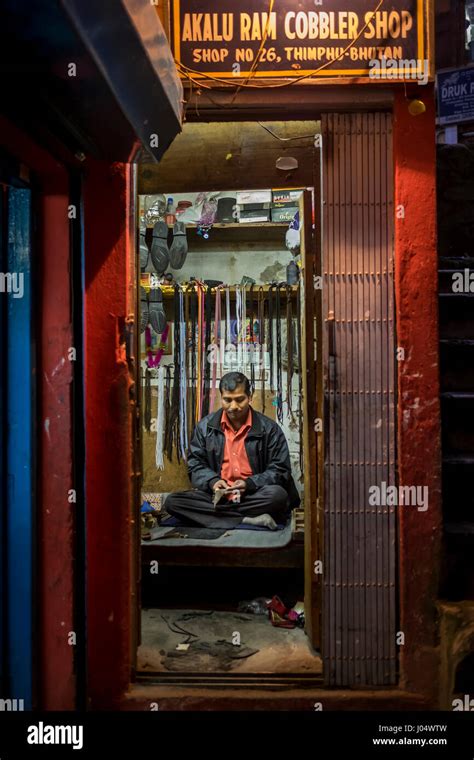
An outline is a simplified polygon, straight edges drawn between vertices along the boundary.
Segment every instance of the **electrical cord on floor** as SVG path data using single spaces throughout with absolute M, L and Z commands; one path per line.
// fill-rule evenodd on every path
M 162 615 L 161 616 L 162 620 L 165 622 L 171 632 L 187 636 L 187 639 L 183 643 L 188 644 L 192 638 L 199 639 L 199 636 L 182 628 L 175 623 L 178 630 L 174 629 L 168 620 Z
M 214 610 L 210 610 L 212 611 L 200 612 L 195 612 L 185 613 L 178 619 L 181 621 L 186 621 L 195 618 L 208 617 L 214 614 Z

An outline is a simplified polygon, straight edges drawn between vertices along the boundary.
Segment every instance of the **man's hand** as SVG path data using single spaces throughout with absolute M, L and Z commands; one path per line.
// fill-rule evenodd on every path
M 246 482 L 242 479 L 237 479 L 233 485 L 233 488 L 237 489 L 242 493 L 244 493 L 246 489 Z
M 219 489 L 226 489 L 229 487 L 226 481 L 222 479 L 220 479 L 213 485 L 212 490 L 215 491 Z

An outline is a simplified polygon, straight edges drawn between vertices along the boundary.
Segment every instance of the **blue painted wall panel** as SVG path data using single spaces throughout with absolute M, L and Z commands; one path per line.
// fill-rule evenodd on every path
M 7 304 L 6 295 L 0 292 L 0 697 L 6 695 L 7 689 L 6 646 L 6 623 L 7 619 L 6 610 L 7 599 L 6 594 L 6 500 L 6 456 L 7 452 L 6 433 L 6 410 L 5 406 L 6 394 L 6 308 Z M 4 273 L 7 269 L 7 255 L 6 246 L 7 240 L 6 189 L 0 185 L 0 273 Z
M 32 600 L 33 495 L 32 400 L 32 300 L 31 277 L 31 194 L 29 190 L 8 188 L 8 271 L 12 274 L 7 310 L 7 539 L 7 574 L 8 588 L 7 611 L 7 655 L 11 698 L 24 700 L 25 709 L 30 709 L 32 701 Z

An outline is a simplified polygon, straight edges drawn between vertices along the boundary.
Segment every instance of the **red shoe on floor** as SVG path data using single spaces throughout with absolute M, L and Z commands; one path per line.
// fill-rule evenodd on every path
M 269 618 L 273 626 L 291 629 L 296 627 L 296 623 L 287 618 L 289 611 L 278 596 L 274 596 L 268 604 L 267 602 L 267 608 L 269 611 Z

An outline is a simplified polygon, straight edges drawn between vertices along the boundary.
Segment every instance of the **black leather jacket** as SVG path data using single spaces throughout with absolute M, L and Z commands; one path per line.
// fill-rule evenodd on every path
M 246 480 L 248 494 L 265 485 L 282 485 L 289 495 L 291 509 L 300 505 L 300 498 L 292 476 L 288 445 L 284 433 L 276 422 L 252 408 L 252 425 L 245 440 L 245 447 L 249 462 L 254 474 Z M 225 436 L 221 426 L 222 409 L 201 419 L 194 429 L 188 453 L 188 472 L 193 486 L 204 491 L 212 491 L 212 485 L 219 479 L 223 460 Z

